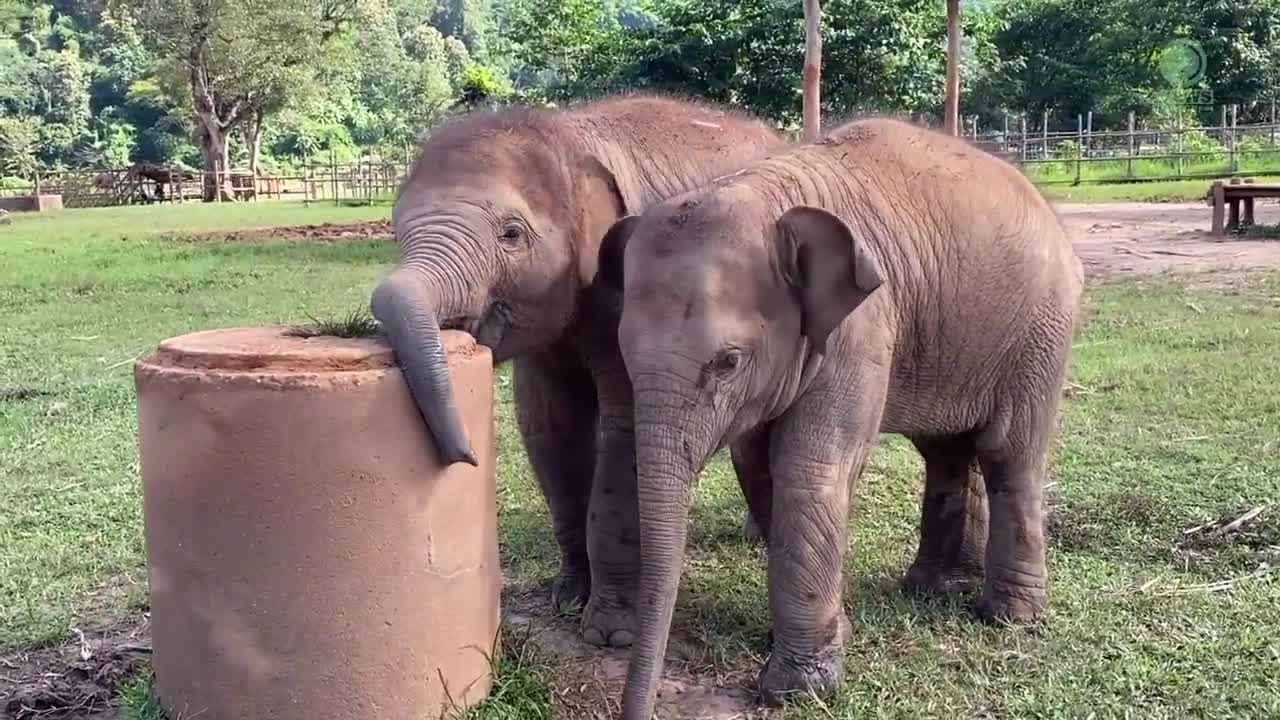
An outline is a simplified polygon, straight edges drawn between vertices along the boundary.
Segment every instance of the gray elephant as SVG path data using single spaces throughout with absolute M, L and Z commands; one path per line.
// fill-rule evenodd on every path
M 630 385 L 616 348 L 619 307 L 594 287 L 601 238 L 618 218 L 700 185 L 786 144 L 762 122 L 707 105 L 649 96 L 610 98 L 563 112 L 520 108 L 468 116 L 431 134 L 398 196 L 393 213 L 401 264 L 372 294 L 371 311 L 383 325 L 444 464 L 475 461 L 456 410 L 440 338 L 440 328 L 465 330 L 493 351 L 496 363 L 512 359 L 518 424 L 533 468 L 549 506 L 562 556 L 552 597 L 559 608 L 584 601 L 583 636 L 598 644 L 628 645 L 633 631 L 632 593 L 639 571 Z
M 759 682 L 765 702 L 776 704 L 794 692 L 830 693 L 843 674 L 843 644 L 850 627 L 842 608 L 842 587 L 850 493 L 880 432 L 902 434 L 914 441 L 926 464 L 920 547 L 905 584 L 929 591 L 981 586 L 977 609 L 983 617 L 1015 621 L 1037 617 L 1047 597 L 1041 502 L 1042 481 L 1082 290 L 1082 268 L 1051 207 L 1017 170 L 961 141 L 894 120 L 866 120 L 841 127 L 823 140 L 772 157 L 616 224 L 602 246 L 602 277 L 622 277 L 625 288 L 619 342 L 635 395 L 642 566 L 637 634 L 625 693 L 624 716 L 630 720 L 650 719 L 679 583 L 692 480 L 715 451 L 729 444 L 751 509 L 767 538 L 771 649 Z

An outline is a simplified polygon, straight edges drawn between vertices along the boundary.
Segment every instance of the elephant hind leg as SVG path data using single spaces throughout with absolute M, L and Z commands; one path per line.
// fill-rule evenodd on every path
M 916 557 L 903 580 L 904 589 L 912 592 L 933 593 L 968 592 L 981 588 L 984 576 L 984 562 L 988 533 L 988 503 L 983 478 L 979 471 L 972 436 L 914 437 L 913 442 L 925 460 L 925 485 L 922 501 L 920 542 Z

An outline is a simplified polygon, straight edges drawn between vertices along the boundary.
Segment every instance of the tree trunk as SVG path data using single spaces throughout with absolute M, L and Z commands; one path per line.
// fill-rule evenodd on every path
M 949 134 L 955 135 L 959 134 L 960 52 L 960 0 L 947 0 L 947 40 L 948 46 L 946 62 L 946 91 L 944 117 L 944 127 Z
M 201 146 L 204 162 L 203 198 L 206 203 L 218 200 L 234 200 L 234 196 L 229 187 L 229 155 L 228 134 L 216 117 L 207 117 L 201 116 Z
M 804 11 L 806 23 L 806 47 L 803 82 L 803 109 L 804 141 L 809 142 L 817 140 L 820 134 L 820 98 L 822 42 L 820 26 L 821 9 L 819 0 L 804 0 Z
M 211 83 L 206 54 L 208 37 L 199 39 L 191 49 L 188 59 L 190 82 L 193 103 L 200 126 L 200 139 L 204 165 L 203 198 L 206 203 L 218 200 L 234 200 L 234 193 L 230 188 L 228 138 L 241 118 L 241 103 L 239 99 L 230 103 L 216 97 Z
M 256 185 L 257 180 L 262 137 L 262 128 L 264 120 L 264 113 L 259 110 L 253 112 L 245 128 L 245 138 L 248 149 L 249 158 L 248 162 L 250 172 Z

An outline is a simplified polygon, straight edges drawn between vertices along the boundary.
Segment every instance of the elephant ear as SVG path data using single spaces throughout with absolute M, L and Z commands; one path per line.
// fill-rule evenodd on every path
M 576 186 L 575 210 L 580 242 L 577 248 L 577 269 L 581 286 L 585 287 L 591 285 L 595 279 L 603 238 L 615 222 L 627 215 L 628 208 L 617 179 L 611 171 L 594 156 L 588 154 L 580 164 Z
M 824 352 L 827 338 L 845 318 L 882 284 L 882 273 L 878 263 L 844 221 L 826 210 L 808 206 L 796 206 L 785 212 L 778 221 L 780 248 L 791 284 L 797 288 L 802 307 L 802 331 L 819 352 Z
M 626 246 L 640 219 L 638 215 L 629 215 L 616 222 L 608 231 L 600 244 L 598 268 L 595 280 L 596 285 L 613 291 L 622 292 L 624 285 L 624 261 Z

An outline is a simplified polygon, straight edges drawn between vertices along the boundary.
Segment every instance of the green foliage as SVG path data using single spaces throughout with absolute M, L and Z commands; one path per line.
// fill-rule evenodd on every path
M 467 107 L 472 108 L 484 105 L 488 105 L 501 100 L 510 94 L 510 88 L 499 81 L 492 69 L 481 65 L 471 65 L 464 70 L 460 89 L 461 100 Z
M 1169 115 L 1170 90 L 1191 91 L 1172 100 L 1179 103 L 1204 95 L 1214 103 L 1239 103 L 1247 107 L 1273 95 L 1280 86 L 1280 34 L 1273 29 L 1280 25 L 1280 4 L 1270 0 L 1223 0 L 1211 3 L 1190 3 L 1179 0 L 1034 0 L 1003 3 L 994 12 L 1001 21 L 992 38 L 1006 70 L 981 89 L 981 101 L 989 106 L 1036 113 L 1047 109 L 1057 113 L 1062 124 L 1092 110 L 1099 125 L 1122 126 L 1128 112 Z M 1194 41 L 1203 52 L 1203 74 L 1191 77 L 1191 84 L 1178 87 L 1162 71 L 1161 62 L 1168 62 L 1168 48 L 1177 41 Z M 1211 120 L 1212 107 L 1205 106 L 1200 121 Z
M 16 117 L 0 117 L 0 175 L 31 176 L 38 167 L 37 157 L 40 141 L 40 123 L 37 119 Z
M 52 167 L 106 161 L 200 162 L 198 114 L 220 114 L 237 160 L 248 158 L 255 127 L 268 165 L 288 165 L 319 156 L 350 159 L 372 153 L 398 157 L 449 114 L 513 101 L 562 104 L 612 91 L 650 89 L 738 104 L 788 127 L 799 122 L 803 44 L 802 4 L 793 0 L 496 0 L 144 0 L 133 2 L 90 0 L 0 0 L 0 116 L 37 118 L 42 125 L 38 157 Z M 1280 3 L 1270 0 L 1189 3 L 1184 0 L 995 0 L 963 4 L 962 113 L 979 115 L 984 127 L 1001 124 L 1004 114 L 1052 112 L 1054 127 L 1074 127 L 1076 115 L 1094 111 L 1096 127 L 1123 127 L 1131 110 L 1152 127 L 1217 122 L 1216 108 L 1194 105 L 1202 97 L 1241 105 L 1241 122 L 1263 120 L 1280 88 Z M 943 90 L 945 4 L 938 0 L 829 0 L 824 5 L 823 109 L 829 123 L 867 112 L 940 116 Z M 1205 73 L 1187 85 L 1167 81 L 1170 43 L 1193 39 L 1204 51 Z M 204 68 L 215 103 L 203 109 L 192 86 L 192 62 Z

